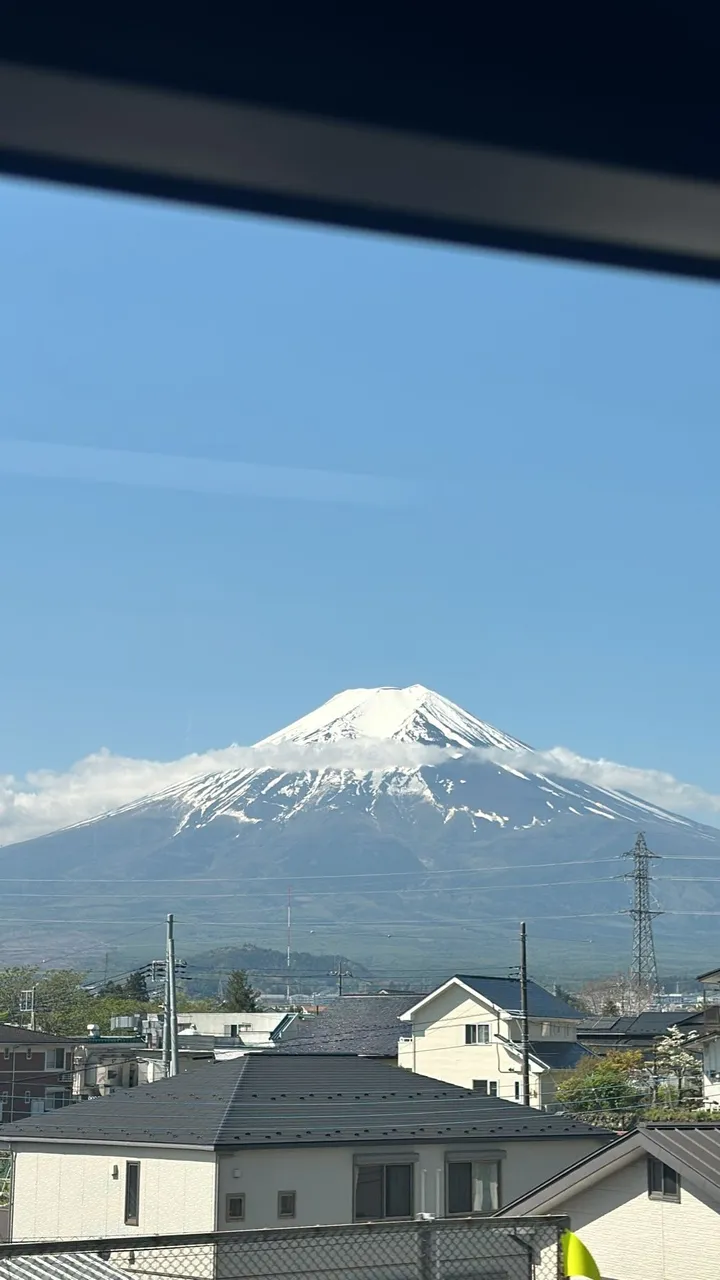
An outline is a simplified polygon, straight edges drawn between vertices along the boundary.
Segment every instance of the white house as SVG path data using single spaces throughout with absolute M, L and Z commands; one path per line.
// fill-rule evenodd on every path
M 595 1153 L 527 1195 L 505 1205 L 499 1216 L 568 1214 L 570 1225 L 593 1255 L 605 1280 L 717 1280 L 720 1249 L 720 1127 L 712 1125 L 647 1125 Z
M 505 977 L 456 975 L 400 1015 L 400 1023 L 407 1023 L 407 1034 L 399 1042 L 398 1065 L 491 1096 L 518 1101 L 521 1097 L 522 1066 L 519 980 Z M 530 1050 L 530 1105 L 541 1109 L 554 1101 L 558 1073 L 572 1068 L 588 1051 L 577 1042 L 577 1027 L 582 1014 L 532 981 L 527 983 Z
M 284 1011 L 238 1012 L 212 1011 L 208 1012 L 193 1012 L 179 1015 L 178 1022 L 181 1036 L 202 1035 L 238 1039 L 248 1047 L 270 1047 L 292 1032 L 293 1025 L 297 1020 L 297 1014 Z
M 437 1215 L 487 1214 L 607 1143 L 612 1135 L 563 1116 L 554 1116 L 405 1072 L 379 1061 L 341 1055 L 294 1057 L 253 1053 L 149 1086 L 135 1088 L 6 1127 L 2 1138 L 13 1154 L 10 1239 L 20 1240 L 109 1237 L 410 1218 L 421 1212 Z

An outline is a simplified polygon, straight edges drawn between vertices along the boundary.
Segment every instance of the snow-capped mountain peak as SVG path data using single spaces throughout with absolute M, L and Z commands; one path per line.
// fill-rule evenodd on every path
M 517 751 L 524 745 L 496 728 L 479 720 L 446 698 L 418 683 L 404 688 L 388 687 L 351 689 L 341 692 L 312 712 L 255 745 L 260 747 L 284 744 L 326 744 L 349 739 L 407 743 L 468 749 L 488 746 Z

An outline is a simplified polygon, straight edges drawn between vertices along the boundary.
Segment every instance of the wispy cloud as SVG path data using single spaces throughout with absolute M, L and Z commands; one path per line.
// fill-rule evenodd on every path
M 21 777 L 0 776 L 0 846 L 20 841 L 86 820 L 156 792 L 167 790 L 198 776 L 238 769 L 267 767 L 286 771 L 337 768 L 371 771 L 393 767 L 414 768 L 436 764 L 460 754 L 456 751 L 382 741 L 349 741 L 324 745 L 281 744 L 261 748 L 237 746 L 185 756 L 177 761 L 161 762 L 118 756 L 104 750 L 82 759 L 65 772 L 42 770 Z M 720 812 L 720 797 L 662 771 L 634 768 L 609 761 L 586 759 L 560 746 L 550 750 L 513 752 L 490 749 L 466 753 L 471 758 L 488 763 L 503 763 L 526 773 L 539 773 L 578 781 L 615 791 L 629 792 L 662 808 L 711 819 Z
M 33 441 L 0 439 L 0 472 L 18 475 L 227 495 L 242 495 L 272 499 L 393 507 L 410 503 L 415 495 L 415 486 L 407 480 L 342 472 L 255 464 L 195 457 L 76 446 Z

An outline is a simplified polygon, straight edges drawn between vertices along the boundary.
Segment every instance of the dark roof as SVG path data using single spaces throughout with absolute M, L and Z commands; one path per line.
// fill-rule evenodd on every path
M 531 1054 L 546 1065 L 551 1070 L 568 1070 L 574 1068 L 582 1058 L 588 1056 L 588 1050 L 583 1046 L 575 1042 L 557 1042 L 535 1041 L 530 1043 Z
M 562 1200 L 581 1193 L 590 1178 L 595 1182 L 599 1173 L 613 1174 L 614 1170 L 644 1152 L 662 1161 L 677 1171 L 682 1179 L 697 1187 L 720 1205 L 720 1126 L 712 1124 L 683 1125 L 665 1124 L 646 1124 L 591 1154 L 503 1208 L 496 1216 L 514 1216 L 518 1214 L 536 1214 L 553 1211 Z
M 397 1019 L 423 997 L 420 993 L 405 993 L 392 995 L 348 995 L 330 1001 L 322 1012 L 295 1020 L 286 1038 L 278 1042 L 277 1052 L 291 1054 L 344 1052 L 374 1057 L 397 1058 L 398 1040 L 408 1030 Z
M 3 1126 L 1 1143 L 12 1146 L 16 1141 L 68 1141 L 222 1148 L 402 1142 L 502 1141 L 528 1138 L 607 1137 L 606 1132 L 566 1116 L 557 1116 L 417 1075 L 392 1065 L 358 1057 L 319 1055 L 296 1057 L 259 1053 L 210 1065 L 146 1087 L 139 1087 Z
M 69 1046 L 74 1042 L 72 1037 L 63 1037 L 40 1031 L 35 1031 L 8 1023 L 0 1023 L 0 1044 L 7 1045 L 13 1044 L 32 1045 L 61 1045 Z
M 521 998 L 519 978 L 514 978 L 457 974 L 459 980 L 495 1005 L 510 1013 L 520 1013 Z M 527 982 L 528 1016 L 536 1018 L 580 1020 L 581 1016 L 579 1011 L 532 981 Z
M 647 1011 L 639 1014 L 610 1017 L 586 1018 L 579 1024 L 578 1031 L 580 1038 L 600 1038 L 604 1039 L 629 1038 L 641 1038 L 650 1039 L 667 1033 L 671 1027 L 685 1023 L 696 1015 L 693 1011 Z

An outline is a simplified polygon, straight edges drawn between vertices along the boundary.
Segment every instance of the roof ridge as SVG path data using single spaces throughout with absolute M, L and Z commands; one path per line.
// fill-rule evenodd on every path
M 222 1116 L 218 1124 L 216 1132 L 213 1140 L 213 1146 L 219 1145 L 222 1140 L 222 1132 L 239 1089 L 243 1082 L 249 1060 L 252 1055 L 246 1053 L 241 1060 L 241 1065 Z

